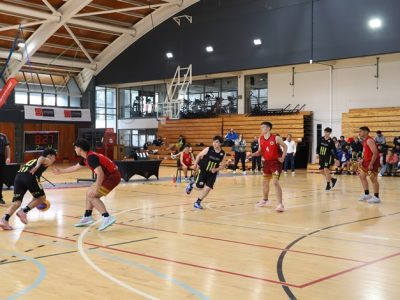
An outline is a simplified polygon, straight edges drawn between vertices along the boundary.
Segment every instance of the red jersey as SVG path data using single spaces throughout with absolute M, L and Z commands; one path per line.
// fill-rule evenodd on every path
M 183 157 L 182 158 L 184 165 L 188 166 L 192 166 L 193 162 L 192 161 L 192 155 L 193 154 L 189 153 L 182 152 Z
M 276 160 L 281 156 L 279 152 L 280 152 L 280 148 L 279 144 L 276 143 L 276 136 L 272 135 L 267 139 L 262 135 L 260 138 L 260 144 L 262 157 L 267 161 L 271 161 Z
M 365 140 L 363 142 L 363 157 L 365 162 L 370 162 L 372 159 L 373 153 L 371 149 L 370 148 L 367 143 L 370 139 L 374 141 L 375 145 L 376 145 L 375 141 L 369 136 L 367 136 Z
M 118 170 L 118 167 L 110 159 L 103 155 L 92 151 L 89 151 L 85 160 L 83 157 L 79 163 L 79 164 L 83 166 L 86 166 L 93 171 L 99 166 L 101 166 L 105 175 L 108 176 Z

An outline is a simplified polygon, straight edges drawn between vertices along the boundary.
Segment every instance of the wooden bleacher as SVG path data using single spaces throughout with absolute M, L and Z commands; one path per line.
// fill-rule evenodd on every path
M 376 130 L 381 130 L 386 139 L 388 145 L 392 145 L 393 138 L 400 135 L 400 107 L 388 107 L 384 108 L 372 108 L 354 109 L 350 109 L 348 113 L 342 113 L 342 133 L 346 138 L 356 136 L 361 126 L 367 126 L 371 129 L 371 134 L 374 138 Z
M 293 115 L 271 116 L 264 117 L 258 116 L 235 115 L 215 118 L 203 119 L 191 119 L 169 120 L 159 126 L 157 135 L 166 139 L 165 145 L 161 147 L 157 147 L 151 146 L 151 150 L 157 149 L 158 153 L 150 155 L 153 158 L 163 159 L 162 165 L 176 167 L 176 161 L 171 158 L 171 150 L 167 150 L 168 145 L 176 143 L 180 134 L 184 136 L 187 143 L 192 144 L 194 153 L 195 154 L 202 150 L 204 147 L 210 145 L 212 137 L 216 135 L 225 135 L 231 127 L 238 133 L 242 133 L 248 144 L 248 151 L 250 151 L 250 144 L 256 134 L 258 137 L 260 133 L 260 122 L 268 120 L 274 124 L 273 132 L 285 137 L 288 133 L 292 133 L 293 137 L 296 142 L 307 140 L 311 139 L 311 132 L 310 123 L 312 112 L 301 112 Z M 224 150 L 231 155 L 231 147 L 224 147 Z M 203 142 L 204 146 L 195 146 Z

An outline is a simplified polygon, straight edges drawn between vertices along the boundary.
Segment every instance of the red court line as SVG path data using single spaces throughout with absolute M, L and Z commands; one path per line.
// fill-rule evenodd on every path
M 372 261 L 366 262 L 358 266 L 347 269 L 321 278 L 308 282 L 304 284 L 300 285 L 300 288 L 308 287 L 308 286 L 319 283 L 326 280 L 333 278 L 346 273 L 365 267 L 390 258 L 395 257 L 400 255 L 400 252 L 398 252 L 393 254 L 377 259 Z
M 185 233 L 180 233 L 183 235 L 200 238 L 230 243 L 250 246 L 275 250 L 297 253 L 314 256 L 329 258 L 334 259 L 354 262 L 361 263 L 368 263 L 365 261 L 348 258 L 328 255 L 311 252 L 304 251 L 298 250 L 287 250 L 283 248 L 276 247 L 264 245 L 250 243 L 232 240 L 224 239 L 213 237 L 193 234 Z M 156 231 L 172 233 L 176 234 L 180 234 L 179 232 L 161 229 L 142 226 L 134 225 L 118 222 L 114 223 L 121 226 L 124 226 L 152 230 Z M 62 216 L 73 218 L 79 218 L 72 216 L 64 215 Z
M 187 266 L 213 271 L 226 274 L 233 275 L 246 278 L 259 280 L 280 285 L 299 288 L 301 286 L 294 284 L 292 284 L 275 280 L 254 276 L 225 270 L 204 266 L 199 265 L 186 262 L 179 261 L 161 257 L 135 252 L 107 246 L 100 245 L 94 243 L 84 242 L 84 244 L 118 252 L 130 254 L 134 255 L 153 259 L 163 261 L 174 263 Z M 24 232 L 36 235 L 59 239 L 71 242 L 76 242 L 76 240 L 71 239 L 42 233 L 25 230 L 22 231 Z

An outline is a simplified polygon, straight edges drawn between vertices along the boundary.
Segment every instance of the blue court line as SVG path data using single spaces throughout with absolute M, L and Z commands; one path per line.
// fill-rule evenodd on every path
M 21 255 L 17 253 L 16 253 L 1 251 L 8 254 L 9 255 L 15 256 L 21 259 L 24 259 L 34 264 L 39 270 L 39 274 L 35 280 L 31 285 L 16 293 L 11 295 L 6 299 L 8 300 L 13 300 L 25 295 L 31 291 L 35 288 L 45 279 L 47 272 L 45 266 L 37 260 L 27 256 Z
M 130 266 L 140 269 L 144 271 L 152 274 L 158 277 L 168 281 L 187 291 L 198 298 L 204 300 L 209 300 L 209 298 L 205 295 L 199 291 L 183 282 L 176 279 L 149 267 L 133 261 L 121 258 L 120 257 L 109 254 L 103 251 L 96 250 L 92 250 L 91 252 L 95 252 L 97 254 Z

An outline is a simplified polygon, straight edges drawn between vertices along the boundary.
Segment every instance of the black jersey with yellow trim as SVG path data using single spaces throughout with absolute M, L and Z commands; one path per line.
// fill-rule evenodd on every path
M 210 146 L 206 155 L 202 158 L 200 162 L 199 161 L 200 169 L 203 171 L 210 172 L 214 168 L 218 168 L 223 160 L 225 156 L 225 151 L 221 149 L 218 153 L 214 148 L 215 147 Z
M 31 170 L 36 167 L 38 159 L 32 159 L 26 163 L 19 169 L 18 173 L 30 173 Z M 40 178 L 42 174 L 47 168 L 47 166 L 45 166 L 42 164 L 35 173 L 34 175 L 38 178 Z

